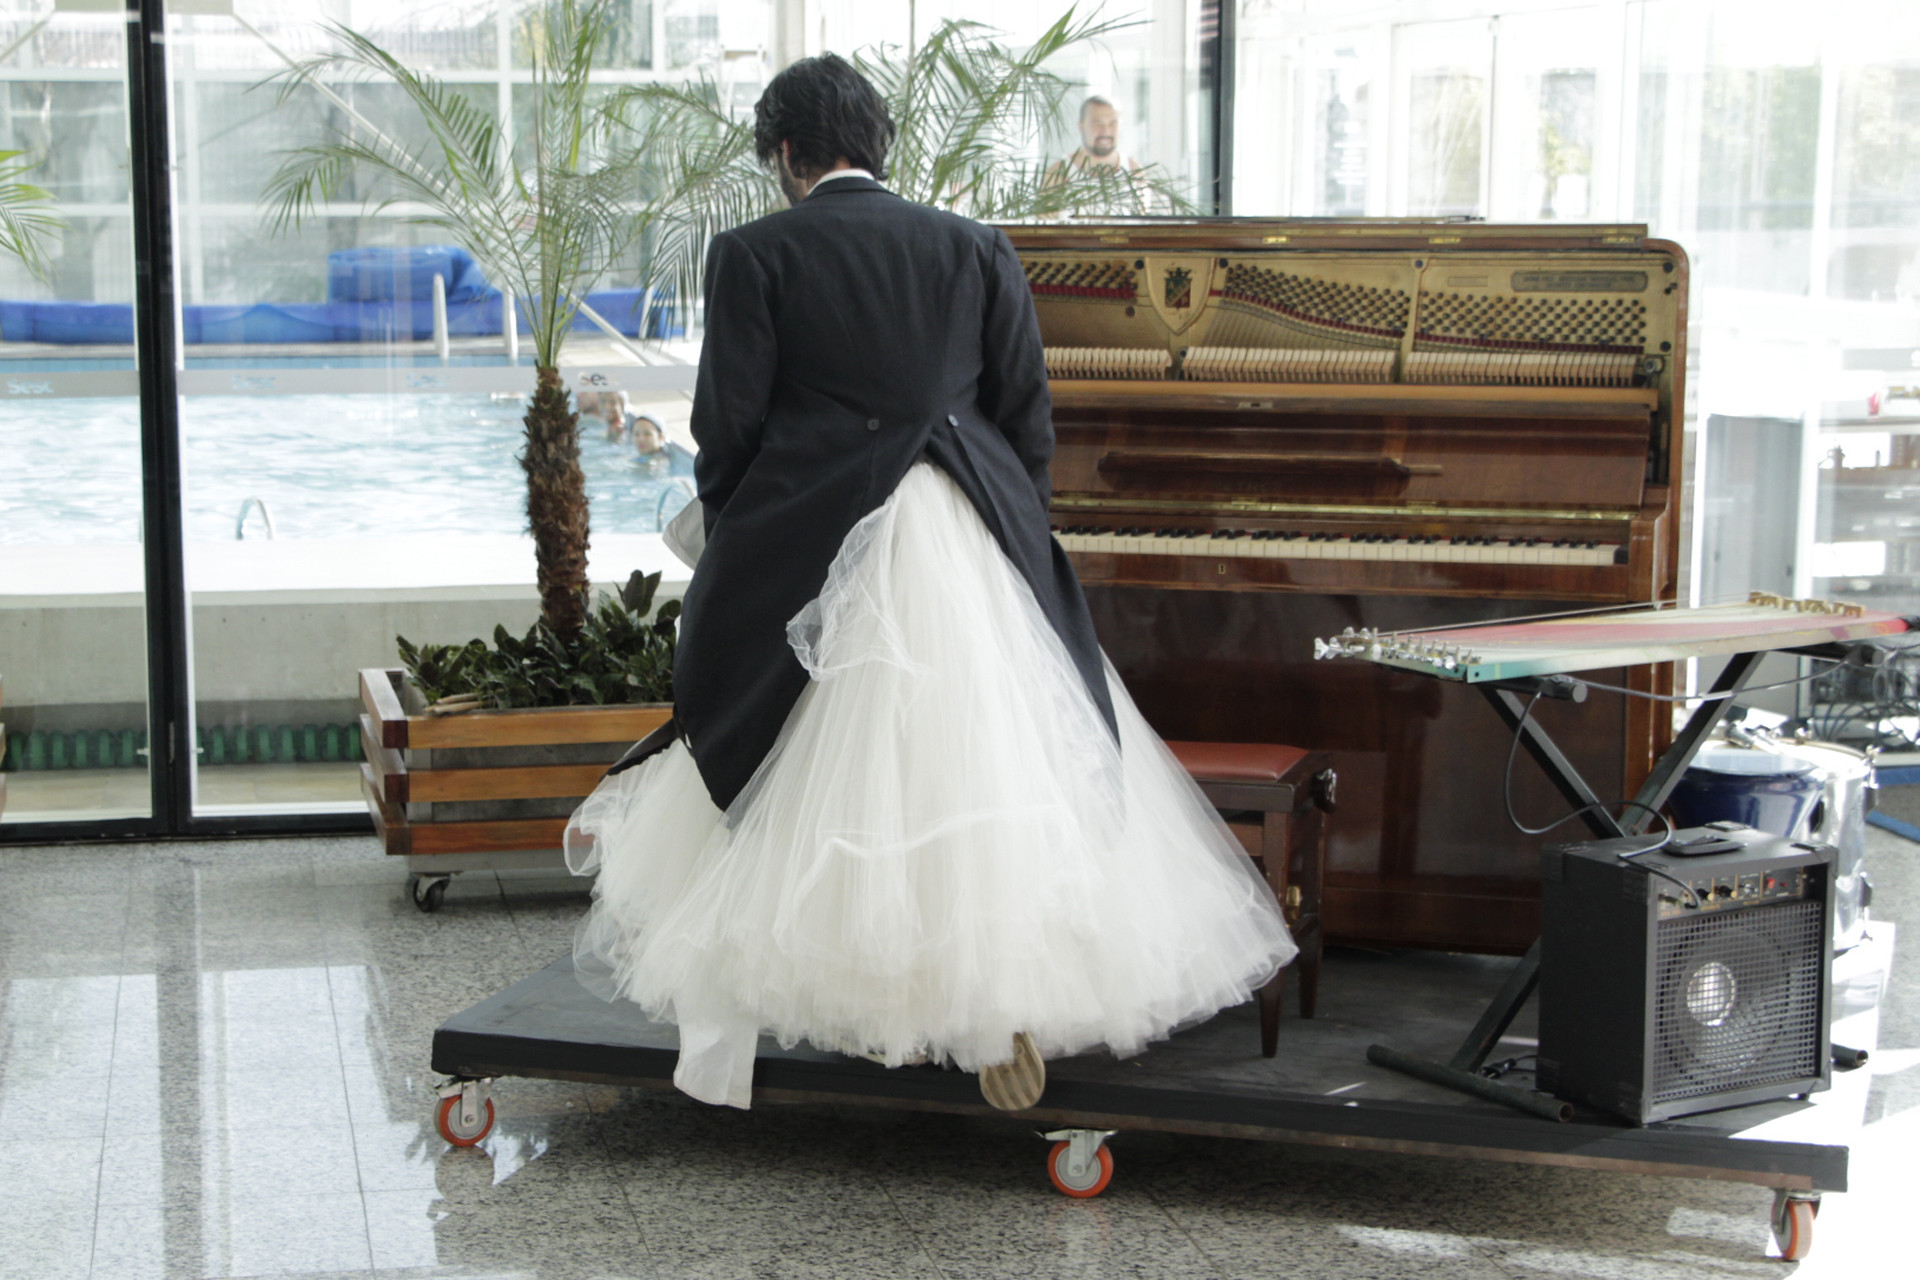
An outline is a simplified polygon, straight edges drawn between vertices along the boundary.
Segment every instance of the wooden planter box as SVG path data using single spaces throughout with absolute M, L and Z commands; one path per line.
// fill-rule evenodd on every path
M 629 745 L 661 726 L 671 715 L 671 704 L 521 709 L 429 717 L 400 669 L 371 668 L 358 673 L 364 713 L 359 717 L 366 761 L 361 767 L 362 787 L 386 853 L 411 859 L 443 856 L 450 871 L 466 856 L 558 851 L 569 815 Z M 409 861 L 416 872 L 433 864 Z

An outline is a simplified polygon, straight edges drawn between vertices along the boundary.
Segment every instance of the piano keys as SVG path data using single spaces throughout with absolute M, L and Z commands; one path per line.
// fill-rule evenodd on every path
M 1537 931 L 1537 846 L 1497 817 L 1504 741 L 1476 698 L 1386 669 L 1315 667 L 1313 641 L 1345 629 L 1414 630 L 1573 608 L 1671 601 L 1678 570 L 1676 416 L 1683 399 L 1687 259 L 1637 226 L 1491 226 L 1444 220 L 1276 221 L 1223 219 L 1005 228 L 1027 270 L 1054 385 L 1054 532 L 1082 578 L 1104 646 L 1150 721 L 1167 738 L 1286 742 L 1334 751 L 1344 793 L 1329 863 L 1325 927 L 1334 941 L 1520 951 Z M 1666 741 L 1664 719 L 1645 701 L 1600 697 L 1554 710 L 1556 734 L 1596 788 L 1629 795 Z M 1551 812 L 1557 800 L 1538 780 L 1521 779 L 1517 798 L 1531 813 Z M 1669 672 L 1639 667 L 1608 682 L 1667 689 Z
M 1497 537 L 1489 535 L 1401 535 L 1391 530 L 1375 533 L 1342 534 L 1291 529 L 1271 529 L 1133 526 L 1118 528 L 1055 525 L 1056 538 L 1066 551 L 1083 555 L 1155 555 L 1219 561 L 1382 561 L 1395 563 L 1612 566 L 1628 563 L 1625 543 L 1559 538 Z M 1234 564 L 1235 584 L 1257 581 L 1258 570 Z

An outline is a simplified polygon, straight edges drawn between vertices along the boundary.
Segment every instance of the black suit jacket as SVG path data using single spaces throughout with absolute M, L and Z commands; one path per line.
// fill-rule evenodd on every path
M 826 183 L 798 205 L 715 237 L 708 252 L 706 332 L 690 426 L 700 447 L 695 467 L 709 538 L 685 600 L 674 680 L 676 716 L 716 805 L 728 808 L 767 754 L 808 678 L 786 640 L 786 623 L 817 595 L 848 531 L 889 497 L 914 462 L 926 457 L 953 477 L 1034 593 L 1111 727 L 1114 719 L 1099 650 L 1079 583 L 1049 529 L 1050 400 L 1041 341 L 1023 268 L 1003 234 L 970 220 L 906 201 L 872 181 L 851 176 Z

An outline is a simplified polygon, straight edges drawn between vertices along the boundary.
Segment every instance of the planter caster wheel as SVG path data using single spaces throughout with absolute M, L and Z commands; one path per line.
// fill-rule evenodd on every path
M 1092 1198 L 1104 1191 L 1111 1180 L 1114 1166 L 1113 1158 L 1105 1143 L 1115 1132 L 1083 1129 L 1068 1129 L 1039 1135 L 1055 1142 L 1047 1158 L 1049 1177 L 1056 1189 L 1072 1198 Z
M 1811 1251 L 1813 1239 L 1813 1223 L 1818 1213 L 1820 1201 L 1818 1193 L 1791 1192 L 1782 1190 L 1775 1193 L 1771 1226 L 1783 1261 L 1796 1262 L 1805 1259 Z
M 419 911 L 430 914 L 438 911 L 443 903 L 447 887 L 451 879 L 450 875 L 414 875 L 409 878 L 410 899 Z
M 436 1128 L 443 1139 L 455 1147 L 472 1147 L 477 1145 L 490 1133 L 495 1121 L 495 1107 L 487 1093 L 488 1081 L 484 1080 L 451 1081 L 439 1089 L 440 1101 L 436 1109 Z

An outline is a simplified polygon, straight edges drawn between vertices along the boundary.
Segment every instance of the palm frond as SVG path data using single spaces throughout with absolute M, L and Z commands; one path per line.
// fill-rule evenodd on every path
M 19 259 L 37 279 L 46 280 L 50 266 L 47 253 L 47 240 L 66 225 L 64 218 L 50 207 L 53 196 L 46 189 L 21 180 L 40 163 L 20 150 L 0 151 L 0 252 L 10 253 Z
M 592 101 L 593 64 L 612 27 L 613 0 L 550 0 L 528 19 L 533 72 L 530 161 L 519 160 L 492 111 L 471 101 L 452 85 L 409 67 L 364 34 L 339 24 L 330 27 L 339 47 L 268 77 L 285 105 L 304 87 L 332 103 L 322 139 L 286 153 L 267 185 L 268 224 L 280 232 L 317 215 L 323 202 L 352 197 L 361 178 L 375 181 L 384 194 L 360 200 L 368 211 L 400 207 L 409 221 L 437 228 L 471 253 L 492 280 L 511 289 L 529 317 L 537 363 L 553 369 L 585 295 L 629 255 L 646 222 L 633 200 L 643 165 L 631 147 L 604 147 Z M 425 140 L 406 142 L 359 111 L 335 88 L 364 82 L 390 85 L 400 90 L 410 134 Z
M 946 20 L 912 51 L 889 45 L 861 49 L 851 59 L 884 98 L 897 128 L 887 178 L 892 189 L 909 199 L 992 220 L 1192 210 L 1171 175 L 1155 165 L 1131 172 L 1034 160 L 1051 125 L 1082 86 L 1048 68 L 1061 53 L 1138 24 L 1134 20 L 1107 20 L 1074 7 L 1062 14 L 1031 46 L 1015 50 L 991 28 L 967 19 Z M 699 294 L 707 244 L 714 234 L 782 207 L 778 185 L 755 160 L 751 122 L 728 111 L 717 82 L 705 77 L 688 84 L 647 84 L 621 89 L 603 104 L 599 119 L 605 135 L 626 138 L 643 161 L 641 188 L 644 209 L 641 273 L 656 288 L 670 287 L 683 306 Z
M 677 306 L 685 309 L 700 292 L 706 247 L 714 234 L 771 212 L 783 204 L 777 184 L 755 158 L 751 125 L 736 119 L 724 106 L 720 85 L 709 75 L 685 84 L 653 83 L 627 87 L 609 97 L 601 109 L 602 128 L 609 136 L 624 137 L 643 160 L 640 175 L 644 224 L 641 251 L 642 273 L 656 290 L 670 290 Z

